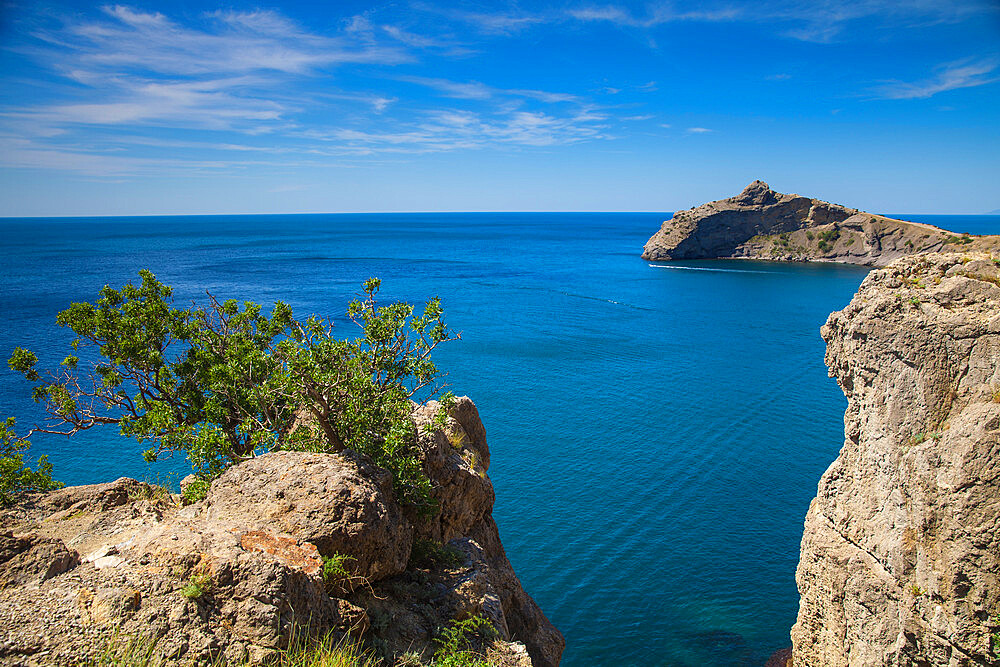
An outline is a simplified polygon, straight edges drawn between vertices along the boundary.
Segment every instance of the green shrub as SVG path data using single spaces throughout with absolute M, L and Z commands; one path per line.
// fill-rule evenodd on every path
M 17 347 L 8 364 L 32 382 L 34 399 L 44 405 L 56 427 L 37 430 L 70 434 L 104 424 L 116 424 L 121 432 L 151 446 L 143 456 L 152 462 L 164 453 L 181 452 L 187 456 L 200 480 L 211 481 L 229 466 L 265 452 L 282 449 L 336 452 L 348 448 L 365 454 L 392 473 L 397 493 L 405 503 L 432 513 L 431 485 L 418 459 L 410 399 L 433 396 L 439 372 L 430 355 L 439 343 L 459 338 L 446 328 L 439 298 L 430 299 L 420 316 L 405 302 L 380 305 L 375 298 L 382 282 L 373 277 L 362 284 L 364 296 L 349 303 L 346 316 L 361 328 L 361 336 L 350 341 L 333 336 L 333 325 L 315 317 L 296 321 L 288 304 L 277 302 L 268 316 L 257 303 L 229 300 L 221 302 L 209 294 L 206 306 L 174 307 L 171 289 L 144 269 L 139 286 L 129 283 L 117 291 L 106 285 L 94 303 L 75 303 L 57 315 L 57 323 L 74 331 L 73 352 L 56 372 L 38 373 L 36 355 Z M 89 373 L 80 373 L 77 350 L 89 348 L 100 358 Z
M 182 492 L 182 498 L 185 504 L 192 504 L 205 499 L 210 488 L 211 484 L 208 480 L 198 479 L 186 485 Z
M 492 638 L 496 633 L 489 621 L 483 617 L 478 615 L 459 621 L 453 621 L 449 627 L 443 628 L 434 640 L 439 646 L 432 663 L 432 667 L 489 667 L 489 663 L 480 655 L 470 649 L 474 640 Z
M 189 599 L 196 600 L 203 598 L 211 592 L 212 588 L 212 582 L 211 575 L 206 572 L 201 574 L 196 574 L 191 576 L 188 582 L 180 591 L 183 596 Z
M 15 418 L 9 418 L 0 423 L 0 507 L 10 506 L 24 493 L 39 491 L 46 491 L 63 487 L 61 483 L 53 480 L 51 475 L 52 467 L 45 455 L 40 456 L 33 471 L 24 461 L 24 456 L 30 447 L 30 442 L 14 434 Z
M 352 556 L 336 553 L 332 555 L 322 557 L 323 563 L 322 576 L 328 591 L 336 590 L 351 579 L 353 575 L 347 568 L 347 562 L 357 560 Z
M 459 567 L 465 563 L 465 555 L 458 549 L 450 545 L 444 545 L 429 539 L 418 538 L 413 541 L 408 568 L 416 568 L 429 569 L 438 566 L 449 568 Z

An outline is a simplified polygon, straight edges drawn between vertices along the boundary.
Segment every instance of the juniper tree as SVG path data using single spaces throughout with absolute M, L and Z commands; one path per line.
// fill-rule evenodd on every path
M 407 303 L 379 304 L 376 297 L 382 283 L 375 277 L 362 283 L 363 295 L 348 304 L 347 315 L 361 330 L 354 339 L 336 337 L 333 324 L 317 317 L 297 321 L 287 303 L 277 301 L 268 314 L 256 302 L 219 301 L 209 293 L 206 305 L 175 307 L 172 290 L 144 269 L 139 284 L 115 289 L 105 285 L 95 303 L 74 303 L 56 316 L 57 323 L 73 331 L 72 351 L 57 370 L 37 371 L 38 357 L 27 349 L 17 347 L 8 364 L 34 384 L 33 395 L 49 416 L 31 432 L 74 434 L 97 426 L 116 425 L 121 433 L 144 443 L 147 461 L 175 451 L 186 454 L 199 478 L 209 481 L 233 464 L 268 451 L 290 449 L 337 452 L 349 448 L 367 455 L 394 475 L 396 489 L 404 501 L 420 506 L 428 505 L 430 485 L 417 460 L 410 401 L 420 393 L 434 395 L 440 374 L 430 355 L 439 343 L 459 338 L 445 326 L 439 298 L 430 299 L 419 316 Z M 96 359 L 83 364 L 80 357 Z

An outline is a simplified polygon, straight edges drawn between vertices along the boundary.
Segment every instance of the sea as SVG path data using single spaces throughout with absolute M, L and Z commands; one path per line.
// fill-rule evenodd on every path
M 497 501 L 494 510 L 505 548 L 525 588 L 566 637 L 565 667 L 602 665 L 757 666 L 789 643 L 798 603 L 794 577 L 804 516 L 818 480 L 842 447 L 845 398 L 824 365 L 820 329 L 830 312 L 845 306 L 867 273 L 865 268 L 833 264 L 748 261 L 647 262 L 639 258 L 643 244 L 670 213 L 449 213 L 0 219 L 0 355 L 20 345 L 36 352 L 44 367 L 54 367 L 67 353 L 71 334 L 55 324 L 55 314 L 75 301 L 93 301 L 103 285 L 121 286 L 145 267 L 174 289 L 176 302 L 183 305 L 212 296 L 264 303 L 284 300 L 302 317 L 314 314 L 333 320 L 346 337 L 356 333 L 344 310 L 367 277 L 382 278 L 382 298 L 420 303 L 441 296 L 447 321 L 462 337 L 434 351 L 450 390 L 475 400 L 487 429 Z M 35 435 L 31 455 L 48 454 L 57 478 L 69 484 L 103 482 L 125 475 L 174 485 L 188 470 L 183 458 L 147 465 L 140 456 L 143 446 L 106 428 L 67 437 Z M 5 368 L 0 373 L 0 416 L 15 416 L 23 429 L 42 417 L 23 378 Z M 899 216 L 960 232 L 1000 234 L 1000 216 L 911 216 Z

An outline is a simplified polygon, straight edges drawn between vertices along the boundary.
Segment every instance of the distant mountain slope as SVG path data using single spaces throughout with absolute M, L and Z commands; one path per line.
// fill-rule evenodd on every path
M 776 193 L 763 181 L 756 180 L 739 195 L 675 213 L 645 245 L 642 257 L 649 260 L 736 258 L 793 261 L 818 261 L 848 263 L 870 266 L 883 266 L 903 256 L 948 249 L 975 250 L 1000 250 L 1000 236 L 957 235 L 935 226 L 890 218 L 799 195 Z

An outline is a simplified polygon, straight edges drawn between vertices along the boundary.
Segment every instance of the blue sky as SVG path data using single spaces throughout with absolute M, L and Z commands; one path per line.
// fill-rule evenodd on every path
M 733 194 L 757 177 L 781 191 L 798 192 L 876 212 L 981 213 L 1000 207 L 1000 3 L 984 0 L 817 2 L 794 0 L 620 3 L 570 1 L 551 3 L 321 2 L 249 4 L 139 2 L 109 5 L 18 0 L 0 6 L 0 215 L 109 215 L 379 211 L 574 210 L 670 211 Z

